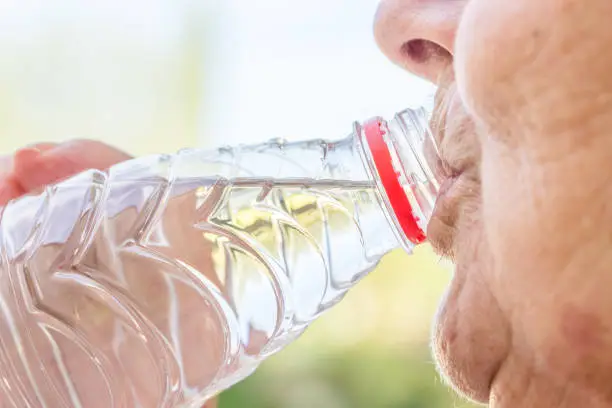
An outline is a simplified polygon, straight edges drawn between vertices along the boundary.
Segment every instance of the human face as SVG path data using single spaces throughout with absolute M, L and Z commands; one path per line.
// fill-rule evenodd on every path
M 455 273 L 436 320 L 432 345 L 437 364 L 450 383 L 467 397 L 494 407 L 539 407 L 612 406 L 612 334 L 612 302 L 608 293 L 612 278 L 601 260 L 610 254 L 610 234 L 594 225 L 612 218 L 609 213 L 611 161 L 612 141 L 608 136 L 612 118 L 612 103 L 607 103 L 612 87 L 612 52 L 607 51 L 612 40 L 612 30 L 603 17 L 612 12 L 610 0 L 593 0 L 587 5 L 575 0 L 382 0 L 375 19 L 375 34 L 380 48 L 394 63 L 439 86 L 432 126 L 440 153 L 436 170 L 444 183 L 428 232 L 433 248 L 455 261 Z

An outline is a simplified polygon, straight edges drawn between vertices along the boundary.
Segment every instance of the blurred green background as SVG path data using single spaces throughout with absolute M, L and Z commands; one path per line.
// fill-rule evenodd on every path
M 0 153 L 9 153 L 20 146 L 33 142 L 66 140 L 77 137 L 99 139 L 137 155 L 172 151 L 189 146 L 207 146 L 272 138 L 342 137 L 350 132 L 352 121 L 376 115 L 390 115 L 402 108 L 424 102 L 433 90 L 426 84 L 392 66 L 378 53 L 369 30 L 376 5 L 375 0 L 312 0 L 306 3 L 283 0 L 229 0 L 219 1 L 157 0 L 82 2 L 76 0 L 34 1 L 4 0 L 0 9 Z M 270 359 L 249 379 L 222 395 L 220 408 L 298 408 L 307 407 L 336 408 L 384 407 L 421 408 L 469 407 L 468 403 L 457 399 L 438 376 L 428 349 L 430 326 L 437 306 L 452 271 L 424 245 L 412 257 L 399 252 L 390 254 L 380 267 L 355 288 L 342 303 L 321 318 L 291 347 Z
M 364 279 L 341 303 L 318 321 L 295 343 L 265 363 L 256 374 L 222 396 L 220 408 L 248 407 L 253 408 L 301 408 L 314 407 L 335 408 L 368 408 L 377 407 L 400 408 L 467 408 L 473 406 L 455 396 L 445 385 L 437 373 L 428 348 L 428 341 L 432 317 L 450 275 L 450 266 L 438 264 L 438 259 L 427 246 L 418 249 L 412 257 L 398 251 L 386 257 L 377 270 Z

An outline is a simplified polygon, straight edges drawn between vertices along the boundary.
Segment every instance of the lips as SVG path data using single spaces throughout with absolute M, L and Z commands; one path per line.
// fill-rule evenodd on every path
M 454 243 L 455 239 L 457 222 L 459 218 L 461 202 L 464 195 L 462 192 L 464 184 L 464 178 L 462 173 L 458 175 L 448 178 L 442 183 L 430 221 L 428 225 L 428 232 L 429 241 L 436 251 L 441 255 L 446 257 L 453 258 L 454 254 Z
M 437 200 L 443 200 L 451 191 L 452 193 L 453 188 L 457 182 L 462 173 L 455 175 L 447 178 L 441 183 Z
M 454 257 L 455 238 L 461 219 L 465 217 L 464 213 L 472 211 L 479 202 L 480 184 L 479 166 L 481 154 L 479 141 L 474 123 L 465 109 L 450 74 L 440 86 L 436 95 L 435 107 L 430 126 L 437 145 L 436 155 L 429 160 L 435 167 L 440 186 L 439 192 L 428 228 L 427 234 L 430 242 L 436 251 L 442 255 L 450 257 Z

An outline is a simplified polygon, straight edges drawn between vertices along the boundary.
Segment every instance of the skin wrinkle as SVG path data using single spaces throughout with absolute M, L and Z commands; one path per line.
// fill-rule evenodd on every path
M 442 75 L 449 85 L 440 87 L 436 97 L 436 107 L 432 120 L 432 130 L 440 153 L 438 169 L 441 178 L 447 178 L 453 174 L 461 174 L 460 179 L 455 181 L 453 197 L 438 201 L 436 212 L 429 227 L 429 235 L 435 248 L 444 255 L 454 257 L 456 253 L 475 259 L 479 258 L 477 242 L 465 242 L 455 236 L 463 232 L 471 240 L 476 241 L 466 231 L 480 219 L 480 195 L 478 158 L 480 153 L 472 127 L 468 123 L 469 118 L 459 110 L 453 115 L 448 114 L 456 96 L 452 84 L 452 72 L 448 71 Z M 474 290 L 465 286 L 468 282 L 464 272 L 466 268 L 459 268 L 453 278 L 454 284 L 447 294 L 438 313 L 432 345 L 434 355 L 443 368 L 443 372 L 451 373 L 452 381 L 446 380 L 459 391 L 474 400 L 484 401 L 488 399 L 490 386 L 504 362 L 506 353 L 502 351 L 500 360 L 491 361 L 477 358 L 466 361 L 462 359 L 456 359 L 458 349 L 463 349 L 475 340 L 467 339 L 467 344 L 463 343 L 457 335 L 461 330 L 462 311 L 446 306 L 468 303 Z M 487 284 L 480 280 L 480 291 L 485 290 L 489 298 L 494 298 Z M 487 334 L 486 328 L 482 334 L 472 333 L 473 339 Z M 461 249 L 454 248 L 454 242 L 462 242 Z M 470 256 L 466 248 L 473 248 L 475 254 Z M 459 263 L 464 264 L 473 263 L 464 259 Z M 474 382 L 474 378 L 480 378 L 477 382 L 482 385 L 477 386 Z M 503 335 L 506 339 L 510 341 L 509 335 Z M 504 316 L 498 311 L 495 315 Z M 506 331 L 502 328 L 500 334 Z M 474 285 L 473 279 L 469 284 Z M 507 322 L 500 325 L 507 326 Z
M 488 398 L 489 386 L 504 361 L 503 352 L 500 361 L 491 363 L 488 357 L 472 359 L 468 361 L 457 359 L 457 350 L 465 349 L 474 340 L 469 340 L 467 345 L 461 342 L 457 335 L 461 331 L 463 311 L 456 306 L 467 303 L 475 296 L 469 293 L 474 291 L 473 286 L 478 285 L 480 291 L 485 290 L 488 296 L 492 298 L 492 294 L 485 281 L 481 280 L 477 283 L 472 280 L 468 282 L 471 288 L 465 289 L 466 281 L 465 268 L 458 268 L 453 279 L 454 283 L 443 302 L 438 314 L 438 324 L 434 327 L 433 350 L 437 360 L 444 367 L 443 372 L 450 373 L 454 380 L 452 384 L 459 390 L 471 398 L 482 401 Z M 478 244 L 479 239 L 466 232 L 473 228 L 469 227 L 478 223 L 480 207 L 479 188 L 475 183 L 468 197 L 467 190 L 459 189 L 459 194 L 464 201 L 460 203 L 461 211 L 455 211 L 456 216 L 453 221 L 459 223 L 457 228 L 453 228 L 453 233 L 464 234 L 472 243 L 460 239 L 456 240 L 462 243 L 463 248 L 473 248 L 467 251 L 464 249 L 459 251 L 461 258 L 458 263 L 463 265 L 472 263 L 464 258 L 480 259 Z M 478 372 L 485 373 L 483 378 L 478 382 L 482 384 L 480 391 L 475 391 L 476 386 L 473 382 L 475 377 L 481 377 Z M 489 327 L 480 334 L 472 333 L 473 338 L 485 336 Z M 502 327 L 507 326 L 502 319 L 497 320 Z M 459 207 L 460 198 L 455 204 L 455 210 Z M 455 142 L 465 140 L 461 138 L 453 138 Z M 504 333 L 506 329 L 498 329 L 497 333 Z M 506 338 L 509 343 L 509 335 L 501 335 Z M 480 356 L 488 354 L 481 350 Z M 498 311 L 495 316 L 503 316 Z M 448 308 L 451 303 L 455 308 Z M 488 308 L 488 313 L 495 309 Z M 485 317 L 481 320 L 491 320 Z M 473 249 L 474 255 L 469 254 Z M 472 372 L 466 376 L 465 372 Z M 438 134 L 437 140 L 441 140 Z
M 432 132 L 439 155 L 429 152 L 428 157 L 440 180 L 454 178 L 452 190 L 444 199 L 438 199 L 437 207 L 429 226 L 429 234 L 434 246 L 442 255 L 453 258 L 454 254 L 453 244 L 457 223 L 463 211 L 462 204 L 480 200 L 479 173 L 478 165 L 480 153 L 478 146 L 474 141 L 473 129 L 468 123 L 469 118 L 465 115 L 459 114 L 449 115 L 453 102 L 452 100 L 456 95 L 452 86 L 452 70 L 447 70 L 442 76 L 444 83 L 440 86 L 436 95 L 436 107 L 432 116 L 431 123 Z

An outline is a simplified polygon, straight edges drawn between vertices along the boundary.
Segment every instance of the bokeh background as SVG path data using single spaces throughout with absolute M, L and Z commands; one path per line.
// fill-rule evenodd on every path
M 0 11 L 0 153 L 9 153 L 26 143 L 86 138 L 103 140 L 136 155 L 174 151 L 184 147 L 202 147 L 283 137 L 290 139 L 346 136 L 351 130 L 352 122 L 378 115 L 389 116 L 405 107 L 429 103 L 433 88 L 388 63 L 377 50 L 371 32 L 376 0 L 129 0 L 86 1 L 82 0 L 1 0 Z M 437 374 L 428 349 L 429 326 L 452 269 L 424 246 L 411 256 L 399 252 L 390 254 L 378 269 L 365 279 L 342 303 L 319 320 L 300 340 L 264 364 L 255 375 L 221 396 L 220 408 L 359 408 L 364 407 L 414 408 L 470 407 L 468 403 L 455 398 Z

